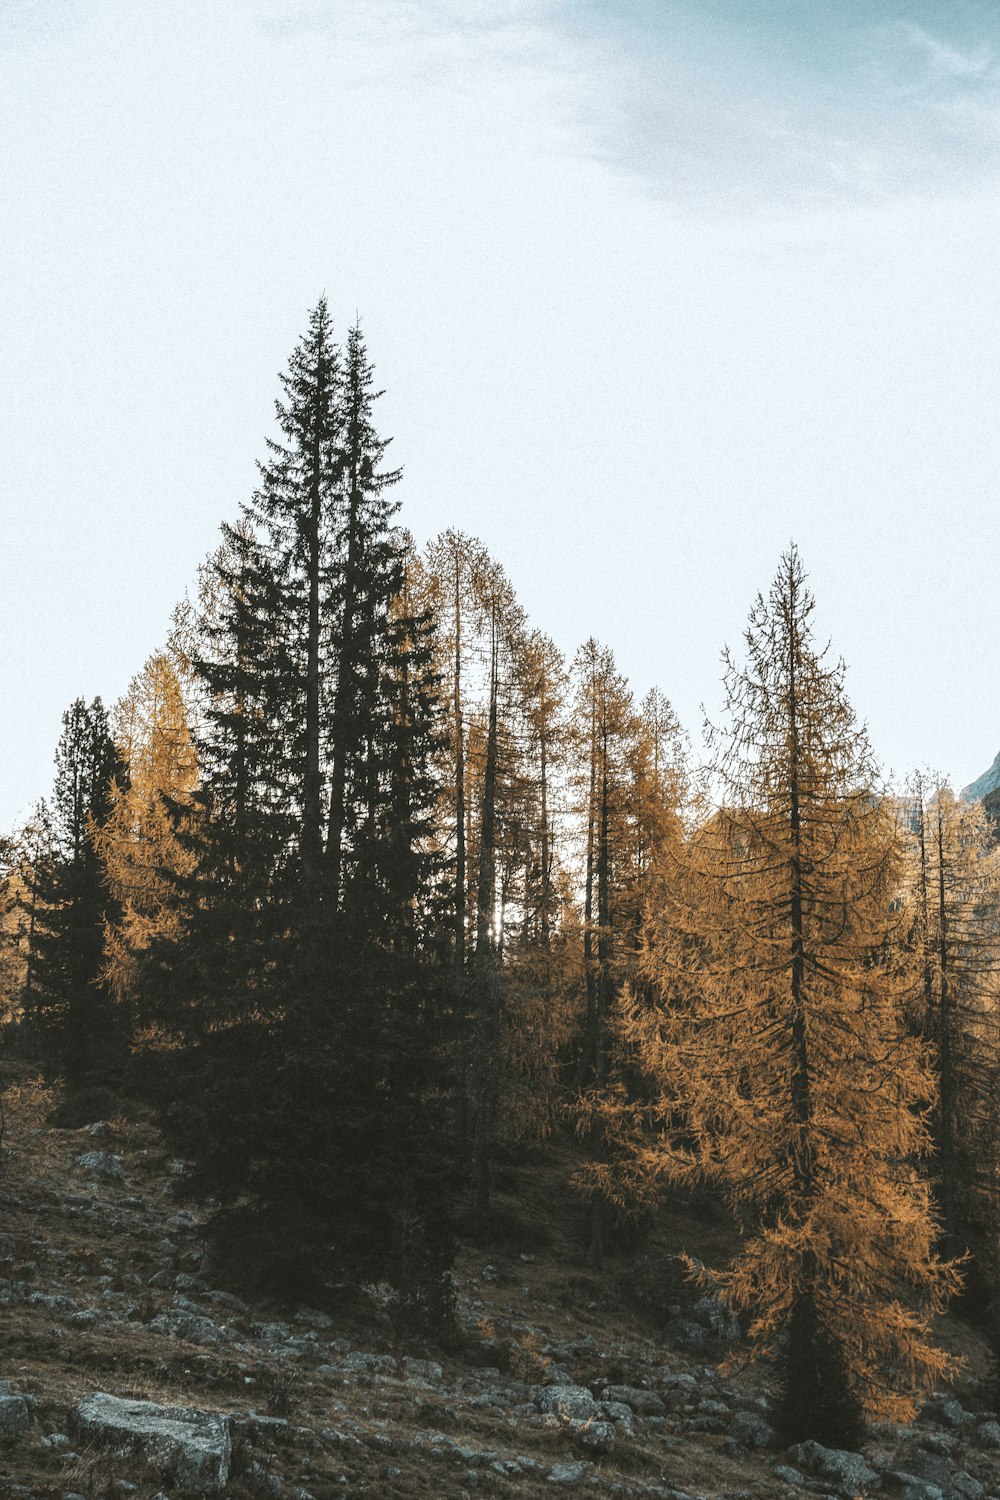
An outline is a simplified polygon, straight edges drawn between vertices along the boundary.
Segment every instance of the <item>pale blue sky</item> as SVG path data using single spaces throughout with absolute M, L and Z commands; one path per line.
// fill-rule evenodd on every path
M 0 502 L 4 521 L 0 554 L 0 828 L 47 790 L 62 710 L 77 693 L 113 700 L 164 637 L 171 608 L 253 483 L 283 366 L 321 289 L 343 327 L 360 311 L 386 392 L 381 415 L 405 471 L 402 516 L 421 541 L 450 523 L 479 535 L 506 567 L 532 619 L 570 652 L 590 632 L 610 643 L 639 691 L 658 681 L 697 739 L 701 704 L 718 711 L 722 643 L 737 645 L 755 591 L 766 588 L 789 537 L 798 539 L 818 600 L 819 625 L 849 662 L 848 686 L 883 761 L 900 774 L 919 761 L 971 781 L 1000 749 L 998 534 L 1000 530 L 1000 178 L 1000 14 L 994 5 L 785 0 L 508 0 L 2 0 L 0 21 Z

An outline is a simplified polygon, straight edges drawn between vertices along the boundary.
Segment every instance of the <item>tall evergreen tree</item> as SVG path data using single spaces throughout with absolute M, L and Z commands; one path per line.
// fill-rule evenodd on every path
M 238 1210 L 237 1238 L 249 1239 L 275 1276 L 304 1275 L 315 1288 L 347 1269 L 406 1281 L 410 1303 L 441 1314 L 449 1255 L 446 1202 L 449 1171 L 440 1111 L 449 1091 L 437 1063 L 440 1026 L 437 839 L 432 820 L 438 713 L 430 619 L 410 602 L 405 543 L 383 491 L 399 477 L 379 467 L 387 443 L 375 431 L 373 374 L 359 329 L 351 330 L 344 360 L 332 344 L 325 302 L 320 303 L 283 379 L 286 399 L 277 409 L 284 441 L 272 443 L 259 491 L 211 564 L 187 650 L 194 676 L 200 779 L 184 836 L 194 855 L 192 877 L 176 887 L 185 912 L 180 939 L 149 954 L 153 992 L 194 997 L 201 1030 L 182 1027 L 179 1066 L 198 1107 L 191 1116 L 203 1181 Z
M 109 730 L 107 715 L 99 697 L 89 705 L 79 697 L 63 715 L 63 731 L 56 750 L 56 774 L 49 812 L 51 827 L 50 852 L 31 867 L 29 897 L 32 919 L 25 1017 L 36 1036 L 46 1063 L 76 1080 L 99 1070 L 110 1062 L 114 1016 L 110 996 L 102 978 L 105 921 L 110 905 L 103 869 L 95 847 L 95 833 L 109 818 L 115 780 L 123 781 L 125 774 Z

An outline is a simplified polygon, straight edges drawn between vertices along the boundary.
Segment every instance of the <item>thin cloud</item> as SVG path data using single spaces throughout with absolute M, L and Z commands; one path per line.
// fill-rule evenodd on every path
M 901 29 L 909 45 L 924 55 L 933 74 L 946 79 L 960 79 L 997 81 L 998 75 L 991 49 L 983 44 L 970 53 L 932 35 L 922 28 L 908 23 Z

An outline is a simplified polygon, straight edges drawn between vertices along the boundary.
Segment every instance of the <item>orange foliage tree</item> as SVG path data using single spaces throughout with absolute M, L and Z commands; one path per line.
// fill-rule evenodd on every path
M 843 666 L 815 648 L 810 621 L 814 605 L 795 547 L 785 554 L 768 599 L 759 596 L 747 629 L 745 666 L 726 654 L 727 725 L 711 732 L 715 784 L 722 806 L 702 820 L 682 856 L 660 867 L 647 922 L 644 966 L 649 985 L 622 1014 L 620 1035 L 653 1087 L 641 1104 L 612 1098 L 608 1114 L 631 1147 L 632 1177 L 713 1180 L 728 1189 L 745 1231 L 741 1253 L 727 1270 L 693 1269 L 733 1310 L 750 1313 L 750 1342 L 764 1355 L 782 1354 L 786 1374 L 781 1418 L 788 1437 L 844 1446 L 859 1440 L 862 1416 L 904 1419 L 913 1414 L 915 1394 L 947 1370 L 948 1359 L 928 1338 L 929 1320 L 957 1287 L 958 1272 L 934 1253 L 937 1228 L 920 1162 L 928 1147 L 927 1113 L 935 1090 L 925 1044 L 907 1031 L 903 1015 L 904 967 L 896 958 L 893 909 L 901 881 L 901 841 L 894 810 L 881 794 L 867 738 L 843 691 Z

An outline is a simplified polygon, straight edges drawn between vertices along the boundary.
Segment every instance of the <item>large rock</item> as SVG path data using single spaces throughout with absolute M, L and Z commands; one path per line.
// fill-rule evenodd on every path
M 836 1487 L 843 1496 L 854 1496 L 860 1487 L 877 1483 L 878 1477 L 860 1453 L 844 1450 L 829 1449 L 810 1439 L 800 1444 L 791 1451 L 796 1465 L 807 1474 Z
M 4 1380 L 0 1385 L 0 1437 L 6 1438 L 21 1435 L 29 1428 L 29 1407 L 25 1398 L 12 1392 L 8 1383 Z
M 656 1392 L 628 1385 L 610 1385 L 602 1391 L 602 1401 L 627 1404 L 635 1413 L 644 1416 L 663 1416 L 666 1410 L 663 1400 Z
M 148 1401 L 121 1399 L 106 1393 L 95 1393 L 82 1401 L 75 1410 L 75 1422 L 80 1435 L 110 1447 L 121 1456 L 135 1455 L 165 1468 L 179 1486 L 201 1490 L 211 1494 L 219 1493 L 228 1481 L 231 1458 L 231 1445 L 228 1419 L 222 1415 L 188 1408 L 161 1406 Z
M 81 1154 L 76 1159 L 76 1165 L 88 1172 L 93 1176 L 102 1180 L 112 1182 L 123 1182 L 125 1178 L 122 1156 L 104 1151 L 96 1150 Z
M 895 1471 L 889 1476 L 892 1480 L 899 1500 L 944 1500 L 945 1491 L 929 1480 L 900 1471 Z
M 739 1443 L 750 1449 L 771 1447 L 778 1441 L 774 1428 L 759 1413 L 744 1411 L 736 1413 L 731 1420 L 729 1428 L 730 1435 Z
M 584 1463 L 563 1463 L 555 1466 L 551 1469 L 547 1477 L 547 1482 L 558 1485 L 567 1486 L 580 1484 L 586 1476 L 590 1466 Z
M 555 1415 L 570 1423 L 578 1423 L 590 1421 L 597 1415 L 597 1404 L 591 1392 L 585 1387 L 574 1385 L 552 1385 L 538 1389 L 535 1398 L 539 1411 Z

